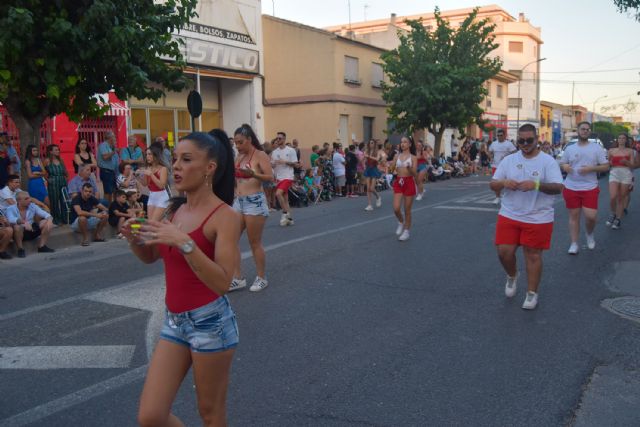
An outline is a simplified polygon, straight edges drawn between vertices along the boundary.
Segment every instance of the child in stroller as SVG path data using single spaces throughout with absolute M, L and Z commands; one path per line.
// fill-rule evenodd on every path
M 305 174 L 304 183 L 304 189 L 308 198 L 315 203 L 317 203 L 321 194 L 322 189 L 320 185 L 315 184 L 316 181 L 312 169 L 307 169 Z

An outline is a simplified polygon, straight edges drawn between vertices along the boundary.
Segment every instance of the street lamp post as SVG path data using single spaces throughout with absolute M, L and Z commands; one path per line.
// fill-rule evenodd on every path
M 600 100 L 605 98 L 609 95 L 605 95 L 596 99 L 593 103 L 593 107 L 591 120 L 592 126 L 595 121 L 595 119 L 596 109 L 595 111 L 596 103 Z
M 517 98 L 518 102 L 517 113 L 517 120 L 516 133 L 519 128 L 520 116 L 520 110 L 522 102 L 520 96 L 521 82 L 524 70 L 530 65 L 536 63 L 546 60 L 548 58 L 542 58 L 530 62 L 525 65 L 520 71 L 520 76 L 518 82 L 518 89 Z

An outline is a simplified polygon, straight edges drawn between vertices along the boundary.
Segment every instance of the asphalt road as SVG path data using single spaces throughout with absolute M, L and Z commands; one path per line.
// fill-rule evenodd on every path
M 579 412 L 596 370 L 613 367 L 626 373 L 640 369 L 640 327 L 636 322 L 614 315 L 600 306 L 604 299 L 626 295 L 610 281 L 622 261 L 631 268 L 639 262 L 640 195 L 636 194 L 622 229 L 615 232 L 604 227 L 604 208 L 596 232 L 597 248 L 572 257 L 565 253 L 569 245 L 566 210 L 558 199 L 552 249 L 545 253 L 539 308 L 531 313 L 520 308 L 525 293 L 523 280 L 513 301 L 503 298 L 504 277 L 493 247 L 496 213 L 485 177 L 458 179 L 427 186 L 427 197 L 414 205 L 414 225 L 409 242 L 396 241 L 390 190 L 383 193 L 383 208 L 365 213 L 366 199 L 343 199 L 294 211 L 295 227 L 278 227 L 279 214 L 270 217 L 265 235 L 270 286 L 260 294 L 243 291 L 229 295 L 239 321 L 241 340 L 234 362 L 228 401 L 230 426 L 409 426 L 444 425 L 559 426 L 592 420 Z M 144 266 L 131 255 L 121 240 L 84 248 L 77 247 L 0 263 L 0 426 L 133 426 L 148 359 L 162 315 L 163 282 L 161 264 Z M 199 425 L 191 377 L 184 383 L 173 409 L 190 426 Z M 256 274 L 243 237 L 243 263 L 249 283 Z M 606 207 L 607 192 L 602 181 L 601 206 Z M 621 419 L 635 419 L 623 408 L 618 410 Z

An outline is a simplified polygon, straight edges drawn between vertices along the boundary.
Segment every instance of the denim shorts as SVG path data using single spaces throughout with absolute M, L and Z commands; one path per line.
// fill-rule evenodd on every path
M 239 334 L 235 315 L 229 303 L 227 296 L 222 296 L 210 303 L 192 310 L 180 313 L 173 313 L 167 310 L 164 323 L 159 338 L 189 347 L 191 351 L 207 353 L 225 351 L 236 347 L 239 341 Z
M 87 228 L 90 230 L 96 229 L 100 222 L 100 218 L 94 217 L 87 217 Z M 75 219 L 71 225 L 71 229 L 75 232 L 79 232 L 80 230 L 78 222 L 79 222 L 79 217 Z
M 269 209 L 265 194 L 262 191 L 254 194 L 242 196 L 237 196 L 234 200 L 233 208 L 243 215 L 258 216 L 262 216 L 269 217 Z

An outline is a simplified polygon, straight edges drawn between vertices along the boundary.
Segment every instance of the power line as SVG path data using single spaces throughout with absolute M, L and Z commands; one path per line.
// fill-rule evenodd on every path
M 640 66 L 636 68 L 616 69 L 603 70 L 585 71 L 587 70 L 579 71 L 540 71 L 541 75 L 542 73 L 553 74 L 572 74 L 595 73 L 609 72 L 628 71 L 633 71 L 640 70 Z

